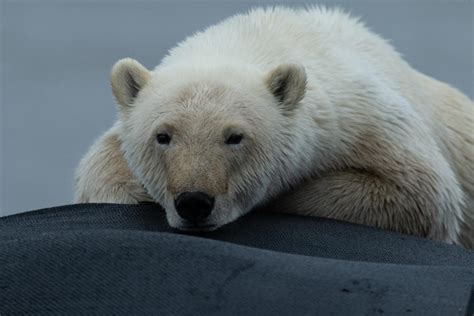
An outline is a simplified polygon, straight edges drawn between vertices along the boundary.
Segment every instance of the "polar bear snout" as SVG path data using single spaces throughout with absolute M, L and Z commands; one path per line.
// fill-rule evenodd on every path
M 184 192 L 177 197 L 174 202 L 175 207 L 178 214 L 182 219 L 195 223 L 201 221 L 205 219 L 209 216 L 212 211 L 214 207 L 215 198 L 203 192 Z

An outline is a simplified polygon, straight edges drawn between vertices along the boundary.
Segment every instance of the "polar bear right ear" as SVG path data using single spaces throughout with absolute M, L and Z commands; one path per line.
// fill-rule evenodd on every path
M 140 90 L 142 89 L 151 77 L 150 72 L 136 60 L 129 58 L 125 58 L 118 61 L 112 68 L 110 78 L 111 85 L 113 94 L 122 111 L 123 110 L 131 107 Z
M 282 109 L 288 114 L 294 109 L 303 98 L 305 94 L 307 79 L 304 67 L 296 64 L 282 64 L 269 73 L 266 78 L 266 83 L 270 91 L 279 102 Z

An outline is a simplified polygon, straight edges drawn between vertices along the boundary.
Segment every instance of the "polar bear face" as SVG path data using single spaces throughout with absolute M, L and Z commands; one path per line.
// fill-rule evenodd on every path
M 264 75 L 255 70 L 242 67 L 219 67 L 203 69 L 173 67 L 158 69 L 151 73 L 135 60 L 125 59 L 118 62 L 112 69 L 111 80 L 112 89 L 120 110 L 122 150 L 130 169 L 155 201 L 164 207 L 170 226 L 185 230 L 212 230 L 232 221 L 249 211 L 267 198 L 268 189 L 280 175 L 278 161 L 282 159 L 281 149 L 287 146 L 284 133 L 299 102 L 304 96 L 306 81 L 304 68 L 294 65 L 283 65 Z

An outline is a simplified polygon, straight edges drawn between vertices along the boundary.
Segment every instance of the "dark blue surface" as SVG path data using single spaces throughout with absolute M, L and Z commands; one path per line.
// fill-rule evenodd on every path
M 0 218 L 0 314 L 35 313 L 81 314 L 88 313 L 111 314 L 169 314 L 176 315 L 221 314 L 244 315 L 285 314 L 412 315 L 462 315 L 467 312 L 470 291 L 474 282 L 474 253 L 451 245 L 332 220 L 262 213 L 253 213 L 217 231 L 199 235 L 181 234 L 168 227 L 162 209 L 152 204 L 141 205 L 86 204 L 60 207 Z

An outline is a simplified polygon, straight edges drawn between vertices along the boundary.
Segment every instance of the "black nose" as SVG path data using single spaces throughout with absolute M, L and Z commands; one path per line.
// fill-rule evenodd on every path
M 202 192 L 184 192 L 179 195 L 175 201 L 175 207 L 179 215 L 184 219 L 191 221 L 196 222 L 205 218 L 210 214 L 213 208 L 215 199 L 207 194 Z

